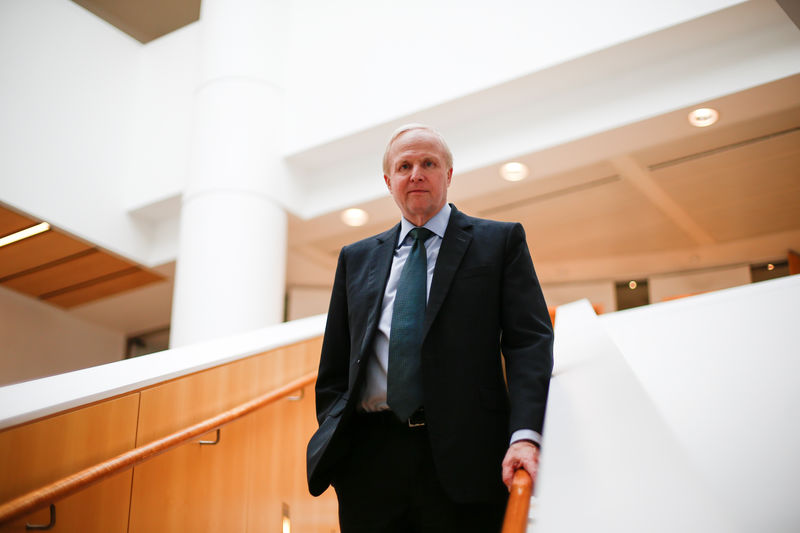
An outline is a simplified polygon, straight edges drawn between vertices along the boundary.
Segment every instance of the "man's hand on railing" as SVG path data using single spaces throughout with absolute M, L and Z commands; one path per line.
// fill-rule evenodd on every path
M 538 469 L 539 459 L 539 448 L 531 442 L 523 440 L 511 444 L 502 463 L 502 478 L 504 483 L 510 490 L 515 471 L 521 468 L 527 471 L 531 477 L 534 484 L 535 482 Z

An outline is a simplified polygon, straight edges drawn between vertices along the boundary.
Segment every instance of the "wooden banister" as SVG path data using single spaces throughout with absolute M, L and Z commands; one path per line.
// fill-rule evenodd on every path
M 199 436 L 219 428 L 252 412 L 285 397 L 313 383 L 317 377 L 317 373 L 313 372 L 220 414 L 134 449 L 65 477 L 0 505 L 0 525 L 4 524 L 55 502 L 82 490 L 89 486 L 137 465 Z M 515 471 L 503 525 L 502 533 L 522 533 L 526 530 L 528 513 L 532 491 L 532 481 L 530 475 L 523 469 Z
M 513 479 L 501 533 L 522 533 L 526 530 L 533 483 L 531 477 L 527 471 L 520 469 L 515 472 Z
M 311 384 L 316 380 L 317 372 L 312 372 L 279 388 L 264 394 L 218 415 L 137 448 L 58 480 L 0 505 L 0 525 L 62 499 L 106 478 L 125 470 L 190 440 L 229 423 Z

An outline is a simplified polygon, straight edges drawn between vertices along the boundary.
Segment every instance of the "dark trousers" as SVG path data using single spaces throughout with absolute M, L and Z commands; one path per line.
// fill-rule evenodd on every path
M 339 517 L 341 533 L 424 533 L 428 532 L 495 533 L 501 529 L 506 500 L 488 503 L 456 503 L 449 498 L 438 481 L 430 447 L 427 429 L 423 427 L 409 428 L 407 424 L 402 424 L 389 412 L 356 415 L 354 422 L 352 446 L 349 454 L 338 468 L 334 484 L 339 503 Z

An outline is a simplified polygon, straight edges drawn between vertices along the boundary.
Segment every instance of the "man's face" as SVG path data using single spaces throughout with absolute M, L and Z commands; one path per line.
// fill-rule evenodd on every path
M 447 192 L 452 176 L 452 168 L 448 168 L 444 151 L 436 136 L 425 130 L 412 130 L 404 133 L 393 142 L 388 160 L 389 175 L 383 175 L 388 188 L 404 217 L 415 225 L 420 226 L 426 222 L 443 207 L 447 199 Z

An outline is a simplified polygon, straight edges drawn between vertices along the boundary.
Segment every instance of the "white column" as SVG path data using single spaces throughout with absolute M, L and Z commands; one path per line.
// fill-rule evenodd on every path
M 285 184 L 282 170 L 280 142 L 282 129 L 283 99 L 281 86 L 285 20 L 285 8 L 282 2 L 257 0 L 203 0 L 201 18 L 203 38 L 202 71 L 195 95 L 196 108 L 193 145 L 188 182 L 183 194 L 180 227 L 180 240 L 172 311 L 171 346 L 175 347 L 277 323 L 283 319 L 287 236 L 287 217 L 280 200 Z

